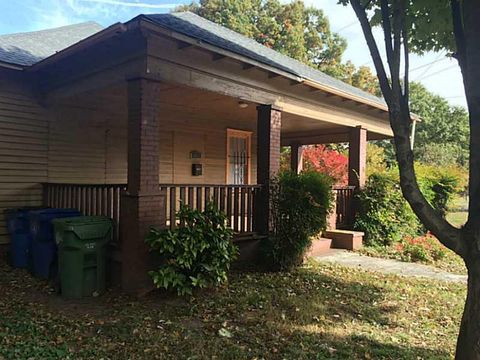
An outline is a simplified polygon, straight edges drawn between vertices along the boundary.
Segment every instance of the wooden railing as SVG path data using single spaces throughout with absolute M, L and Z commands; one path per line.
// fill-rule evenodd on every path
M 350 228 L 353 223 L 353 199 L 355 187 L 353 186 L 334 186 L 333 189 L 335 193 L 336 199 L 336 227 L 340 229 Z
M 178 220 L 172 221 L 180 207 L 181 202 L 194 209 L 203 210 L 208 202 L 212 201 L 218 208 L 226 213 L 229 225 L 236 233 L 247 233 L 254 232 L 253 220 L 255 199 L 261 188 L 261 185 L 227 185 L 209 184 L 205 185 L 179 184 L 160 184 L 159 187 L 165 196 L 166 226 L 172 228 L 179 225 Z M 65 184 L 43 183 L 44 206 L 63 208 L 76 208 L 85 215 L 100 215 L 107 216 L 113 219 L 115 224 L 114 239 L 118 241 L 120 230 L 120 193 L 126 190 L 126 184 Z
M 204 185 L 180 184 L 160 184 L 159 188 L 165 196 L 166 226 L 172 228 L 179 225 L 178 220 L 172 221 L 180 207 L 181 202 L 194 209 L 203 210 L 208 202 L 212 201 L 218 208 L 226 213 L 229 225 L 236 233 L 250 233 L 255 231 L 254 226 L 255 199 L 261 189 L 261 185 L 230 185 L 208 184 Z M 45 183 L 44 188 L 44 206 L 67 208 L 75 208 L 87 215 L 103 215 L 112 218 L 115 224 L 114 239 L 118 240 L 120 228 L 120 193 L 126 190 L 126 184 L 63 184 Z M 349 228 L 353 222 L 353 202 L 354 186 L 349 186 L 332 188 L 336 195 L 336 228 Z
M 120 195 L 122 191 L 126 190 L 126 184 L 62 184 L 47 183 L 43 184 L 43 205 L 46 206 L 60 208 L 73 208 L 78 209 L 83 215 L 98 215 L 107 216 L 113 219 L 114 223 L 114 239 L 118 240 L 120 217 Z
M 167 226 L 173 228 L 179 225 L 178 220 L 172 221 L 180 207 L 181 202 L 182 203 L 194 209 L 204 210 L 206 205 L 209 201 L 214 203 L 221 211 L 225 212 L 230 227 L 237 233 L 247 233 L 254 232 L 254 227 L 253 223 L 255 199 L 258 193 L 261 189 L 261 185 L 228 185 L 208 184 L 204 185 L 180 184 L 161 184 L 160 188 L 166 197 Z

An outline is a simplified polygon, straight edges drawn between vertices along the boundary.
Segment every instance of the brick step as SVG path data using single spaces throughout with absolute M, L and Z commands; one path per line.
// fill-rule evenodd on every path
M 352 250 L 357 250 L 363 247 L 363 238 L 364 234 L 363 232 L 344 230 L 328 230 L 323 232 L 323 236 L 332 239 L 332 247 L 334 248 Z
M 322 238 L 317 238 L 313 240 L 312 239 L 312 244 L 310 248 L 307 252 L 305 256 L 308 257 L 312 257 L 320 255 L 330 251 L 332 243 L 332 239 L 326 238 L 320 237 Z

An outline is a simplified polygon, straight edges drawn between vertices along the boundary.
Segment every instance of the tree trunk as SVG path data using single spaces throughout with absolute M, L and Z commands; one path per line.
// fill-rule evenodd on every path
M 456 360 L 480 360 L 480 255 L 478 249 L 473 249 L 468 253 L 476 255 L 469 256 L 465 261 L 468 271 L 468 286 L 467 295 L 458 338 L 456 350 Z M 471 239 L 465 239 L 471 244 L 476 244 L 480 239 L 472 237 Z

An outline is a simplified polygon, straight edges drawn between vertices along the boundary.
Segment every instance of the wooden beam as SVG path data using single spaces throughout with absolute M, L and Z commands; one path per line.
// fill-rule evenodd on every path
M 290 85 L 293 86 L 303 85 L 303 82 L 302 81 L 290 80 Z
M 214 61 L 218 61 L 223 59 L 227 57 L 226 56 L 221 54 L 215 53 L 212 56 L 212 60 Z
M 272 72 L 268 72 L 268 78 L 276 78 L 280 76 L 280 74 Z
M 289 146 L 293 144 L 302 145 L 328 144 L 331 143 L 341 143 L 348 142 L 349 138 L 349 134 L 347 131 L 346 133 L 330 134 L 315 134 L 307 136 L 299 137 L 282 136 L 281 141 L 281 146 Z
M 255 67 L 253 64 L 245 63 L 243 63 L 242 68 L 244 70 L 249 70 Z
M 189 43 L 179 40 L 178 43 L 178 49 L 182 50 L 193 46 L 193 44 Z

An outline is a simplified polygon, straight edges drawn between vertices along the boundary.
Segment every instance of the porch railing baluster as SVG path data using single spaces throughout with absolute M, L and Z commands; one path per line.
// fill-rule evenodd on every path
M 177 204 L 182 203 L 201 211 L 205 210 L 209 201 L 213 202 L 220 210 L 226 212 L 228 224 L 235 233 L 248 233 L 253 231 L 254 206 L 256 195 L 261 187 L 260 185 L 233 185 L 211 184 L 200 185 L 184 184 L 160 184 L 159 188 L 165 196 L 166 205 L 165 210 L 165 226 L 172 229 L 179 225 L 176 221 L 176 214 L 179 208 Z M 120 202 L 121 192 L 126 190 L 126 184 L 53 184 L 45 183 L 44 188 L 44 205 L 52 207 L 67 207 L 76 208 L 85 215 L 101 215 L 111 217 L 114 221 L 114 240 L 118 242 L 120 223 Z M 338 196 L 339 202 L 346 200 L 351 193 Z M 336 205 L 342 209 L 342 213 L 346 211 L 346 206 Z

